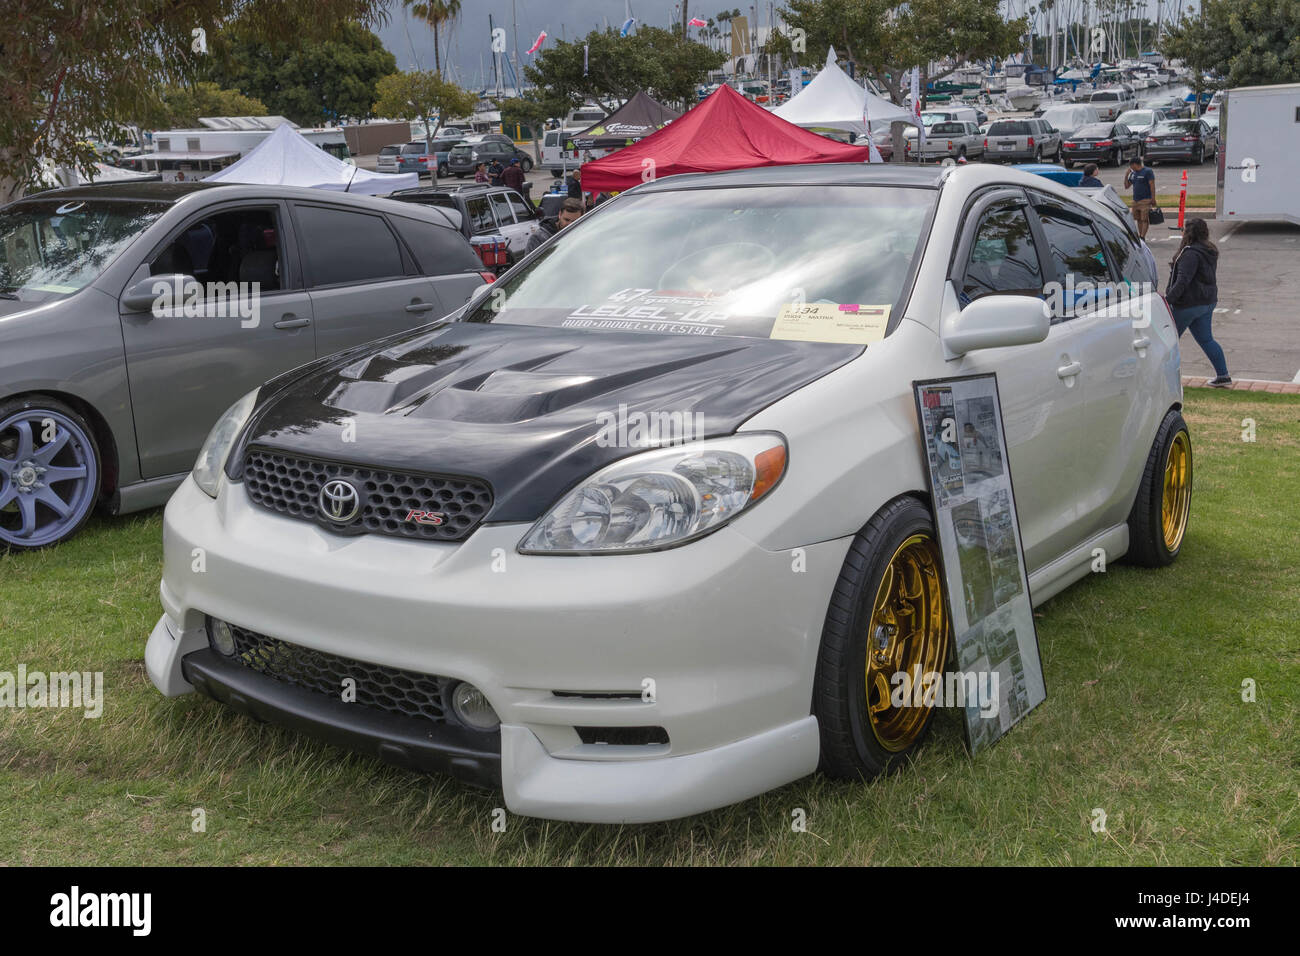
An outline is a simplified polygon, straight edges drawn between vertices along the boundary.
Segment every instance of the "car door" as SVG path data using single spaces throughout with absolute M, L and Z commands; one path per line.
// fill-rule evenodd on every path
M 464 237 L 458 230 L 409 217 L 393 215 L 389 218 L 413 256 L 421 273 L 429 279 L 437 296 L 439 308 L 428 313 L 427 320 L 432 321 L 452 313 L 466 303 L 473 291 L 484 283 L 482 262 Z
M 348 347 L 421 325 L 435 317 L 441 305 L 428 278 L 419 274 L 416 264 L 382 214 L 320 203 L 294 202 L 293 211 L 316 327 L 316 350 L 322 357 Z
M 271 200 L 212 205 L 192 216 L 148 252 L 122 293 L 149 276 L 189 275 L 195 284 L 158 283 L 159 298 L 151 312 L 135 312 L 118 303 L 141 473 L 147 479 L 189 471 L 208 430 L 235 400 L 264 381 L 315 358 L 312 303 L 304 287 L 285 204 Z
M 1073 323 L 1054 320 L 1046 339 L 1038 343 L 973 351 L 952 362 L 952 376 L 996 372 L 1027 565 L 1034 571 L 1081 542 L 1077 435 L 1083 424 L 1084 396 L 1078 377 L 1080 344 Z M 952 276 L 962 306 L 986 294 L 1008 294 L 1041 297 L 1054 276 L 1041 233 L 1021 189 L 999 188 L 978 197 L 966 217 Z
M 1160 394 L 1148 374 L 1147 356 L 1159 352 L 1150 346 L 1154 330 L 1141 327 L 1134 311 L 1143 309 L 1143 296 L 1156 296 L 1151 282 L 1132 291 L 1119 288 L 1120 276 L 1110 263 L 1119 250 L 1107 247 L 1094 226 L 1094 219 L 1086 210 L 1053 196 L 1031 191 L 1032 205 L 1040 221 L 1063 293 L 1052 301 L 1054 310 L 1073 331 L 1079 386 L 1085 400 L 1082 426 L 1073 437 L 1079 450 L 1077 498 L 1081 518 L 1093 534 L 1123 519 L 1112 513 L 1126 467 L 1133 458 L 1132 449 L 1139 444 L 1136 430 L 1149 418 L 1142 409 L 1142 395 Z
M 533 237 L 540 228 L 540 216 L 536 208 L 531 206 L 517 192 L 511 191 L 505 194 L 508 201 L 514 213 L 523 249 L 526 250 Z
M 512 190 L 500 190 L 490 194 L 489 198 L 497 224 L 498 231 L 506 237 L 509 251 L 513 259 L 522 258 L 533 230 L 531 220 L 525 218 L 522 223 L 517 222 L 514 209 L 509 199 L 510 195 L 518 195 Z
M 471 239 L 478 236 L 495 234 L 497 230 L 497 224 L 488 195 L 485 193 L 464 199 L 469 236 Z
M 1155 396 L 1167 394 L 1161 378 L 1171 373 L 1166 359 L 1175 336 L 1170 315 L 1156 289 L 1156 281 L 1135 239 L 1121 226 L 1098 217 L 1088 217 L 1099 241 L 1114 291 L 1077 319 L 1084 339 L 1082 358 L 1087 399 L 1087 426 L 1081 438 L 1083 455 L 1091 474 L 1082 499 L 1084 507 L 1097 516 L 1098 527 L 1109 527 L 1126 519 L 1132 492 L 1146 457 L 1133 451 L 1149 444 L 1151 436 L 1143 433 L 1151 421 L 1159 420 L 1164 410 L 1155 408 Z

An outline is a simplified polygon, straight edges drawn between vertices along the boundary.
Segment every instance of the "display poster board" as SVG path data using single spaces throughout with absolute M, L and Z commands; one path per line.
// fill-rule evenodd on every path
M 1046 694 L 995 374 L 988 374 L 912 383 L 926 455 L 926 460 L 954 637 L 957 686 L 965 689 L 963 706 L 969 749 L 973 755 L 993 743 L 1046 698 Z

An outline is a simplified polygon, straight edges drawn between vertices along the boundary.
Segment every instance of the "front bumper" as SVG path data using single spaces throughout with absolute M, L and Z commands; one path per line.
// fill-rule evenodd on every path
M 499 779 L 507 808 L 518 814 L 588 822 L 644 822 L 685 816 L 743 800 L 813 772 L 819 757 L 818 731 L 810 706 L 817 651 L 829 599 L 850 541 L 843 539 L 806 546 L 802 555 L 765 551 L 743 535 L 740 521 L 690 545 L 660 553 L 598 557 L 525 557 L 514 550 L 527 525 L 484 525 L 462 544 L 411 541 L 368 535 L 342 539 L 311 523 L 277 515 L 251 505 L 242 487 L 224 482 L 215 503 L 187 479 L 167 506 L 164 523 L 163 615 L 147 643 L 146 668 L 153 683 L 167 696 L 202 689 L 248 713 L 419 769 L 445 770 L 478 783 Z M 360 720 L 355 704 L 323 711 L 286 702 L 280 686 L 260 675 L 213 674 L 205 627 L 207 615 L 323 653 L 470 682 L 482 690 L 501 719 L 499 764 L 436 739 L 419 748 L 386 724 Z M 584 729 L 662 727 L 669 742 L 637 745 L 584 742 Z M 647 681 L 653 681 L 653 701 L 641 699 Z

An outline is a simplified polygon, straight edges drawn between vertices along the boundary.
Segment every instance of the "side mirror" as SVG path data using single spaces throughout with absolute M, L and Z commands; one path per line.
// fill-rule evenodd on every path
M 197 283 L 197 279 L 190 275 L 176 273 L 151 276 L 142 279 L 128 289 L 121 298 L 120 302 L 124 311 L 135 313 L 154 313 L 155 307 L 164 308 L 181 305 L 184 301 L 185 291 L 189 285 Z
M 948 357 L 956 357 L 975 350 L 1036 343 L 1045 340 L 1050 330 L 1050 312 L 1046 301 L 1036 297 L 1017 295 L 988 295 L 973 301 L 960 311 L 951 314 L 943 320 L 941 337 Z

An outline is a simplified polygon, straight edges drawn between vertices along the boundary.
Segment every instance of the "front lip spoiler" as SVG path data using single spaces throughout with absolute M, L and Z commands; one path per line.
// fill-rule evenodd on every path
M 280 682 L 222 657 L 208 647 L 187 654 L 182 660 L 182 676 L 200 692 L 256 720 L 279 725 L 341 748 L 374 756 L 407 769 L 422 772 L 446 773 L 466 784 L 500 790 L 501 786 L 500 735 L 473 732 L 450 723 L 439 725 L 426 720 L 364 708 Z

